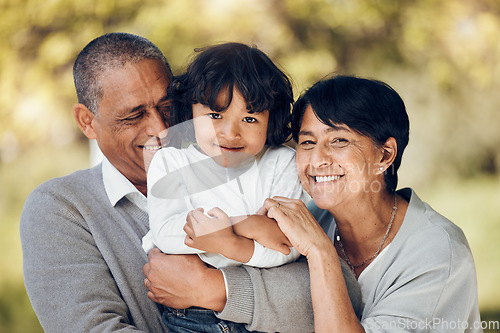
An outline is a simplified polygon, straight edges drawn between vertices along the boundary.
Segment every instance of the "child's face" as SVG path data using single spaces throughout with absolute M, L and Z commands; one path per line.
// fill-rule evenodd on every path
M 227 167 L 234 167 L 251 157 L 255 156 L 261 151 L 265 144 L 267 137 L 267 131 L 269 116 L 269 112 L 267 111 L 260 113 L 249 113 L 246 107 L 246 103 L 244 99 L 237 89 L 234 89 L 231 103 L 227 109 L 223 112 L 216 112 L 210 109 L 209 107 L 199 103 L 193 105 L 193 119 L 196 141 L 198 145 L 205 154 L 211 157 L 220 165 Z M 220 98 L 225 98 L 224 93 L 221 93 Z

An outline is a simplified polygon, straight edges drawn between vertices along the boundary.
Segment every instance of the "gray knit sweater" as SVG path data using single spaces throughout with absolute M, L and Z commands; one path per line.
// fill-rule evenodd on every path
M 91 169 L 79 171 L 65 177 L 53 179 L 37 187 L 26 200 L 20 223 L 25 285 L 30 300 L 43 328 L 47 332 L 138 332 L 167 332 L 161 321 L 161 311 L 158 305 L 148 299 L 143 280 L 142 268 L 148 259 L 141 246 L 141 239 L 148 229 L 148 216 L 124 197 L 115 207 L 111 206 L 103 185 L 101 164 Z
M 148 216 L 124 197 L 113 207 L 109 202 L 102 179 L 102 169 L 100 164 L 92 169 L 82 170 L 61 178 L 52 179 L 36 188 L 27 199 L 21 218 L 20 228 L 23 253 L 24 276 L 27 294 L 45 332 L 166 332 L 165 328 L 161 322 L 161 307 L 148 299 L 143 282 L 142 266 L 148 261 L 140 243 L 148 228 Z M 248 267 L 231 267 L 223 270 L 227 281 L 228 295 L 226 307 L 219 317 L 231 321 L 246 323 L 249 330 L 289 332 L 313 332 L 313 315 L 309 284 L 309 274 L 306 262 L 297 262 L 267 270 Z M 348 288 L 358 314 L 360 310 L 360 291 L 352 274 L 345 270 Z

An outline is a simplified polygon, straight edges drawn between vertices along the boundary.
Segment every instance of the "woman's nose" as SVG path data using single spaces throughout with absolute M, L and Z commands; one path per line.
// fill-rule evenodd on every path
M 310 162 L 313 167 L 317 168 L 326 167 L 330 166 L 333 162 L 333 157 L 332 153 L 327 147 L 321 146 L 317 146 L 312 152 Z

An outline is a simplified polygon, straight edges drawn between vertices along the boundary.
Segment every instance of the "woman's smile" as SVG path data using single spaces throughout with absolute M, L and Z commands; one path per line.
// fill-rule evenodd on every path
M 339 180 L 341 176 L 339 175 L 332 175 L 328 176 L 311 176 L 316 183 L 320 183 L 331 182 Z

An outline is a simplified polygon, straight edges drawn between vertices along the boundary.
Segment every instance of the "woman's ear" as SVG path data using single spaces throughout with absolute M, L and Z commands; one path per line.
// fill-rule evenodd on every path
M 76 121 L 79 127 L 84 134 L 88 139 L 95 139 L 96 137 L 92 122 L 95 116 L 86 106 L 80 103 L 78 103 L 73 106 L 73 113 Z
M 382 156 L 379 163 L 380 167 L 379 168 L 379 173 L 382 173 L 390 167 L 394 161 L 396 157 L 397 153 L 397 143 L 395 138 L 393 137 L 389 137 L 382 147 Z

